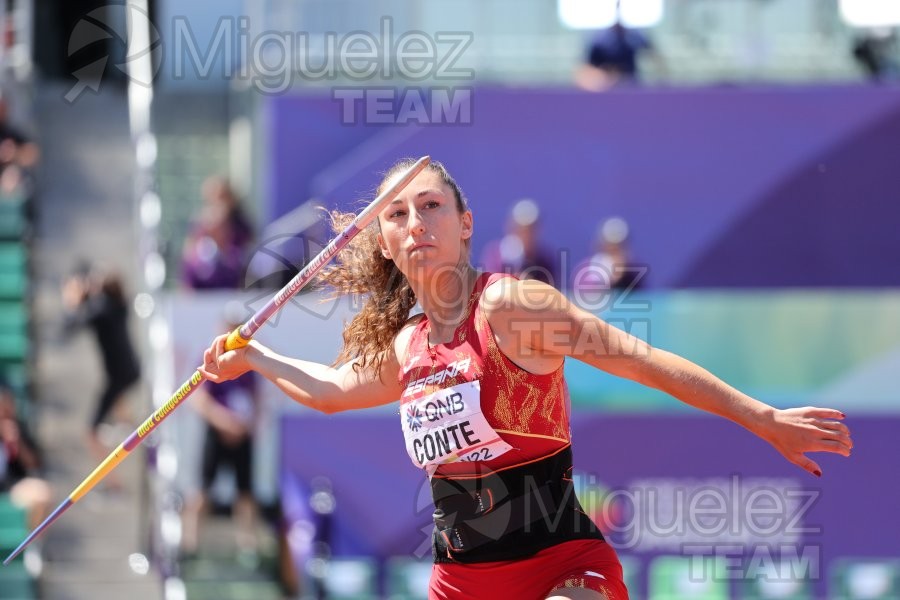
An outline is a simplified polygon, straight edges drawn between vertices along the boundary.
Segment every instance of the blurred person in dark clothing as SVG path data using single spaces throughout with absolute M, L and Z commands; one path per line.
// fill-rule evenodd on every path
M 234 473 L 237 491 L 233 512 L 236 525 L 236 537 L 239 558 L 254 561 L 258 548 L 256 533 L 258 510 L 252 491 L 253 436 L 258 416 L 259 404 L 256 373 L 248 372 L 239 378 L 218 384 L 209 383 L 196 391 L 192 398 L 194 407 L 205 421 L 206 429 L 202 458 L 201 489 L 185 503 L 183 549 L 187 555 L 196 554 L 199 544 L 200 521 L 207 508 L 209 491 L 221 467 L 229 467 Z M 225 308 L 225 327 L 229 332 L 245 322 L 245 307 L 237 302 L 231 302 Z
M 91 423 L 89 439 L 93 452 L 101 459 L 107 455 L 108 450 L 102 442 L 97 432 L 127 390 L 140 380 L 140 364 L 128 330 L 128 324 L 130 308 L 120 275 L 113 273 L 97 273 L 86 265 L 81 265 L 73 276 L 66 281 L 63 287 L 63 302 L 68 313 L 66 319 L 66 330 L 70 332 L 80 328 L 90 328 L 96 336 L 106 378 L 105 386 L 98 400 Z M 112 487 L 117 487 L 117 481 L 111 480 Z
M 40 468 L 40 460 L 35 444 L 28 433 L 27 427 L 18 418 L 14 393 L 4 383 L 0 381 L 0 493 L 8 493 L 13 504 L 25 510 L 28 516 L 29 528 L 36 528 L 47 516 L 52 494 L 49 484 L 38 476 Z
M 897 60 L 897 39 L 896 32 L 892 29 L 879 29 L 867 33 L 856 40 L 853 47 L 853 55 L 871 81 L 880 81 L 896 79 L 900 76 L 900 65 Z
M 198 217 L 185 243 L 182 258 L 181 280 L 186 287 L 193 289 L 241 288 L 247 250 L 253 238 L 251 226 L 230 183 L 222 177 L 214 176 L 207 179 L 202 186 L 203 204 Z
M 538 234 L 540 209 L 533 199 L 521 199 L 512 208 L 507 225 L 507 233 L 503 238 L 488 243 L 482 254 L 482 267 L 488 271 L 509 273 L 521 278 L 538 280 L 553 286 L 558 286 L 558 273 L 553 253 L 540 245 Z
M 595 33 L 591 41 L 583 65 L 576 71 L 575 82 L 579 87 L 588 91 L 602 91 L 623 83 L 633 83 L 639 80 L 638 56 L 642 53 L 648 53 L 655 59 L 660 70 L 664 70 L 664 64 L 648 38 L 637 30 L 628 28 L 622 23 L 620 7 L 617 3 L 617 20 L 613 26 Z

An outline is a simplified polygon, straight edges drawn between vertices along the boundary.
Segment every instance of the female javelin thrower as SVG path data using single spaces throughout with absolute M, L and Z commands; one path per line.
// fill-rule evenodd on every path
M 379 215 L 378 223 L 359 235 L 324 279 L 343 293 L 366 294 L 367 302 L 343 332 L 344 347 L 334 367 L 280 356 L 256 341 L 237 351 L 224 351 L 224 334 L 205 353 L 202 373 L 213 382 L 229 380 L 255 369 L 296 401 L 326 413 L 377 406 L 400 400 L 401 423 L 411 461 L 429 474 L 435 506 L 434 564 L 429 598 L 627 599 L 618 557 L 580 507 L 572 489 L 568 395 L 562 367 L 566 356 L 667 392 L 683 402 L 734 421 L 769 442 L 791 462 L 819 477 L 821 468 L 803 453 L 822 450 L 848 456 L 853 443 L 840 411 L 813 407 L 777 410 L 734 389 L 690 361 L 648 345 L 575 306 L 548 284 L 476 271 L 469 262 L 473 217 L 458 185 L 440 163 L 433 162 Z M 386 173 L 379 192 L 413 162 L 403 160 Z M 417 301 L 424 314 L 408 317 Z

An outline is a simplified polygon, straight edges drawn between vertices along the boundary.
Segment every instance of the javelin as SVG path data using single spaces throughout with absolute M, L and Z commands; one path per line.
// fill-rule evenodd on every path
M 246 346 L 258 330 L 280 309 L 282 305 L 299 291 L 359 233 L 375 220 L 376 216 L 430 163 L 430 157 L 424 156 L 418 160 L 391 186 L 376 198 L 337 236 L 264 306 L 255 313 L 247 322 L 230 333 L 225 343 L 226 350 L 234 350 Z M 206 379 L 197 369 L 190 378 L 158 409 L 123 442 L 5 559 L 3 564 L 7 565 L 38 535 L 85 495 L 123 460 L 135 448 Z

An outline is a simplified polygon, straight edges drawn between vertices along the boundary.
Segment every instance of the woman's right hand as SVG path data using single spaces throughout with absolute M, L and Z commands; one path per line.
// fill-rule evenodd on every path
M 211 345 L 204 353 L 204 364 L 197 369 L 210 381 L 215 383 L 235 379 L 252 369 L 248 354 L 260 352 L 260 345 L 252 340 L 245 347 L 235 350 L 225 350 L 225 344 L 228 334 L 222 334 L 214 339 Z

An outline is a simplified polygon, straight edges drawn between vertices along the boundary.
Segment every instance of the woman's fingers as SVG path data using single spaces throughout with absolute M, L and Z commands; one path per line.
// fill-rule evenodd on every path
M 822 474 L 821 467 L 814 461 L 806 456 L 806 452 L 828 452 L 850 457 L 853 446 L 850 430 L 845 424 L 840 422 L 846 416 L 840 411 L 835 409 L 812 407 L 804 407 L 780 411 L 782 427 L 778 428 L 777 433 L 772 442 L 789 461 L 819 478 Z
M 213 382 L 219 382 L 221 378 L 219 370 L 219 359 L 224 352 L 223 342 L 224 336 L 219 336 L 213 342 L 210 347 L 204 351 L 203 362 L 203 366 L 197 369 L 208 379 Z
M 788 458 L 791 462 L 817 477 L 821 477 L 822 473 L 821 468 L 816 462 L 802 454 L 797 454 Z
M 202 366 L 198 367 L 198 371 L 208 380 L 212 382 L 218 382 L 218 375 L 217 371 L 218 367 L 217 362 L 210 347 L 204 351 L 203 364 Z
M 849 456 L 853 444 L 849 427 L 839 420 L 846 418 L 843 413 L 835 409 L 809 407 L 802 409 L 807 425 L 815 428 L 815 433 L 820 439 L 834 442 L 840 446 L 839 450 L 832 449 L 828 451 L 834 451 Z
M 830 452 L 843 455 L 844 456 L 850 456 L 851 450 L 849 446 L 842 442 L 830 439 L 822 439 L 817 442 L 817 447 L 812 449 L 812 451 L 821 451 Z
M 204 367 L 198 367 L 198 371 L 204 376 L 206 380 L 215 383 L 219 383 L 219 376 L 216 374 L 211 372 Z
M 219 335 L 215 340 L 214 344 L 216 348 L 218 357 L 226 352 L 225 344 L 227 339 L 227 335 Z
M 218 336 L 213 341 L 209 348 L 204 352 L 204 362 L 217 365 L 220 357 L 226 352 L 224 348 L 224 340 L 225 336 Z
M 846 417 L 841 411 L 835 409 L 812 407 L 808 407 L 805 411 L 805 415 L 811 417 L 816 417 L 824 419 L 831 419 L 840 420 Z
M 849 436 L 850 432 L 849 427 L 843 423 L 838 421 L 828 420 L 821 419 L 816 421 L 817 426 L 823 429 L 831 430 L 840 432 Z
M 207 380 L 214 383 L 218 383 L 220 378 L 220 377 L 213 363 L 212 365 L 208 362 L 204 362 L 204 364 L 198 367 L 197 366 L 197 371 L 201 373 L 205 378 Z
M 203 366 L 197 368 L 207 379 L 215 383 L 234 378 L 247 370 L 242 368 L 237 351 L 229 351 L 225 349 L 225 343 L 227 338 L 227 334 L 215 338 L 210 347 L 204 351 L 204 357 Z
M 848 448 L 848 450 L 853 448 L 853 441 L 848 431 L 828 428 L 820 424 L 811 426 L 814 428 L 814 434 L 817 438 L 837 441 Z
M 837 421 L 818 419 L 813 424 L 823 439 L 836 441 L 841 444 L 846 450 L 846 454 L 848 457 L 853 447 L 853 443 L 849 429 L 846 425 Z

